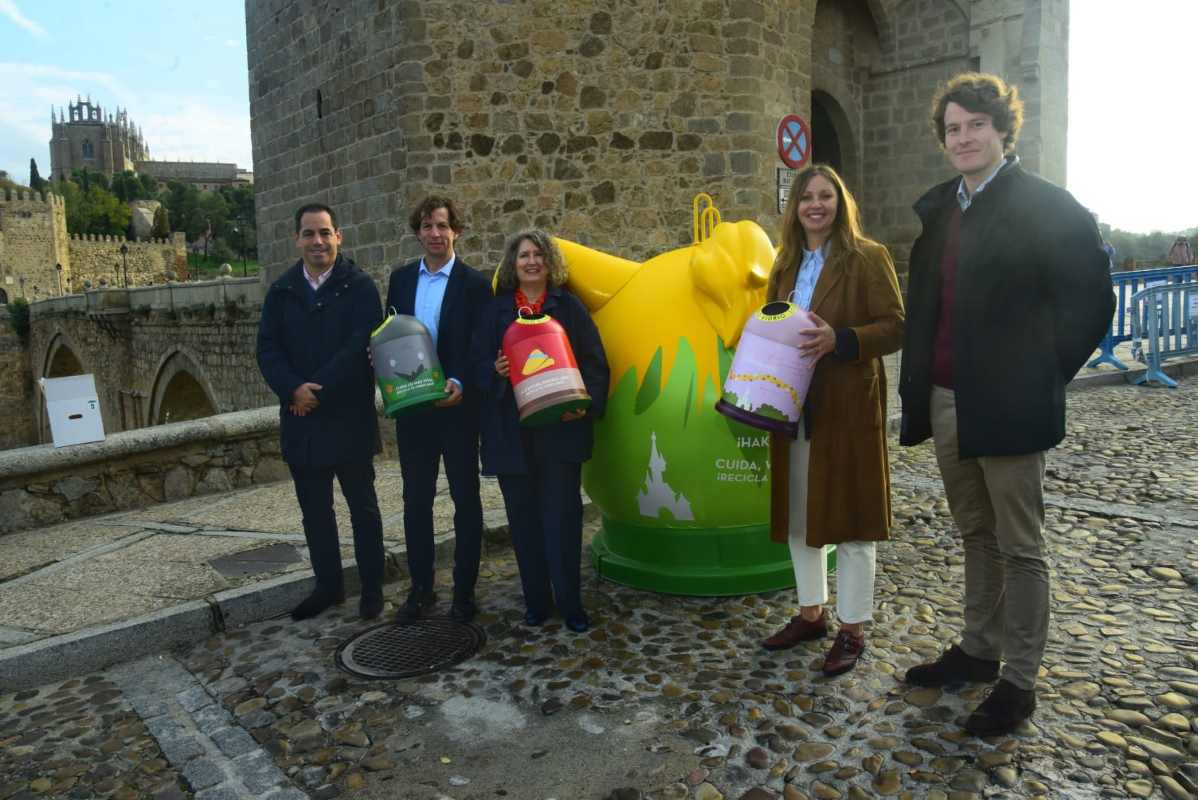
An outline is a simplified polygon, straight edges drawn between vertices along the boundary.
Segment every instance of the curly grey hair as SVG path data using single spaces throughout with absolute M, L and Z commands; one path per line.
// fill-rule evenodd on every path
M 516 271 L 516 263 L 518 251 L 522 242 L 526 240 L 530 241 L 543 253 L 548 273 L 548 286 L 553 287 L 563 286 L 568 278 L 568 268 L 559 248 L 548 233 L 540 229 L 528 229 L 518 233 L 508 240 L 501 263 L 497 271 L 496 286 L 499 291 L 512 291 L 519 287 L 519 280 Z

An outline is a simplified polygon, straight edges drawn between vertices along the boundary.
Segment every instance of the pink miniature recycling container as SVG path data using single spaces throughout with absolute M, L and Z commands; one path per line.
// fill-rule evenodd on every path
M 723 397 L 715 405 L 716 410 L 734 420 L 761 430 L 780 433 L 796 439 L 803 405 L 814 372 L 815 360 L 802 356 L 798 348 L 801 338 L 798 331 L 816 326 L 809 313 L 791 302 L 777 301 L 767 304 L 752 315 L 746 323 L 723 387 Z

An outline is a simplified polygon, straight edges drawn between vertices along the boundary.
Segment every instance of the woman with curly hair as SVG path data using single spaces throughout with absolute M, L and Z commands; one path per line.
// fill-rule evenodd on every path
M 548 618 L 553 600 L 568 629 L 584 633 L 591 624 L 580 599 L 580 568 L 582 527 L 581 464 L 592 456 L 592 419 L 602 416 L 608 394 L 609 370 L 599 333 L 583 303 L 565 288 L 568 269 L 557 246 L 544 230 L 528 230 L 515 235 L 507 244 L 496 278 L 496 294 L 481 316 L 472 347 L 475 377 L 482 393 L 481 452 L 483 474 L 498 476 L 519 568 L 526 609 L 525 623 L 536 627 Z M 564 412 L 556 423 L 539 427 L 522 427 L 509 377 L 510 366 L 500 347 L 505 333 L 517 315 L 549 314 L 564 328 L 592 403 L 589 409 Z

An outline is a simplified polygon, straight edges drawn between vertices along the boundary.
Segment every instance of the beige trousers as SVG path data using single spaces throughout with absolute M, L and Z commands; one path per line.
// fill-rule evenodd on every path
M 1047 546 L 1042 532 L 1045 514 L 1043 494 L 1045 453 L 960 459 L 954 391 L 934 386 L 931 395 L 931 414 L 935 450 L 952 516 L 961 534 L 965 560 L 964 629 L 960 648 L 977 659 L 1005 660 L 1001 676 L 1020 689 L 1034 689 L 1048 634 L 1050 586 Z

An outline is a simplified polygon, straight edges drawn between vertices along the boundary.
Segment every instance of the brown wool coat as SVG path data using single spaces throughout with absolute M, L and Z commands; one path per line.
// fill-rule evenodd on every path
M 886 434 L 886 377 L 881 357 L 899 349 L 903 340 L 905 313 L 894 266 L 885 246 L 866 241 L 862 255 L 839 253 L 833 244 L 814 291 L 811 310 L 836 330 L 852 327 L 859 342 L 858 359 L 849 361 L 830 353 L 818 362 L 808 395 L 806 409 L 810 443 L 807 522 L 807 545 L 818 546 L 849 541 L 886 541 L 892 518 Z M 790 438 L 771 433 L 771 539 L 784 544 L 788 539 L 789 509 Z M 771 276 L 768 292 L 769 300 L 785 300 L 794 286 L 797 264 Z

